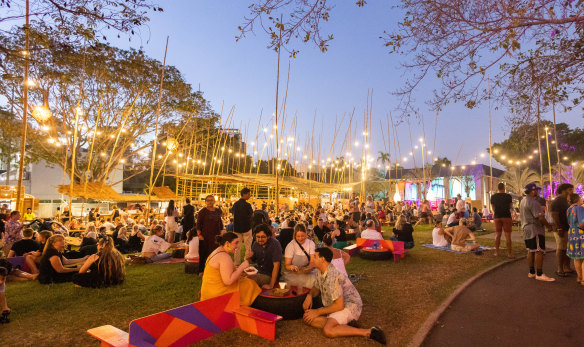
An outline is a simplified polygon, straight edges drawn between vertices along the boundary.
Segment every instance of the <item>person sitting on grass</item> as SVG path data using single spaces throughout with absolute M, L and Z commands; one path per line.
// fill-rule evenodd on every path
M 240 296 L 240 305 L 245 306 L 251 306 L 261 291 L 260 287 L 252 280 L 242 276 L 245 269 L 249 267 L 249 260 L 244 260 L 236 269 L 232 259 L 235 249 L 239 248 L 241 242 L 236 233 L 231 232 L 227 232 L 222 235 L 216 236 L 216 242 L 220 245 L 207 258 L 202 280 L 200 300 L 205 300 L 238 291 Z
M 65 249 L 65 240 L 63 236 L 59 234 L 55 234 L 48 239 L 40 262 L 38 279 L 41 284 L 59 283 L 70 282 L 74 274 L 78 272 L 78 268 L 65 268 L 64 265 L 72 265 L 84 261 L 88 257 L 72 260 L 70 260 L 63 256 L 63 253 Z
M 39 245 L 38 249 L 29 253 L 29 254 L 24 256 L 25 258 L 25 264 L 28 264 L 29 270 L 32 274 L 38 274 L 39 272 L 37 265 L 40 263 L 41 257 L 47 241 L 52 235 L 52 231 L 44 230 L 37 234 L 37 241 Z
M 412 234 L 414 230 L 411 224 L 406 222 L 405 218 L 403 216 L 399 216 L 396 221 L 395 225 L 393 229 L 393 234 L 396 236 L 391 236 L 389 240 L 396 241 L 400 241 L 404 242 L 404 249 L 410 249 L 414 247 L 414 240 Z
M 449 246 L 451 239 L 444 231 L 441 221 L 436 221 L 432 233 L 433 245 L 437 247 L 445 247 Z
M 2 314 L 0 318 L 0 323 L 10 323 L 9 316 L 11 309 L 7 305 L 7 301 L 5 291 L 5 286 L 8 274 L 8 270 L 4 267 L 0 267 L 0 307 L 2 311 Z
M 17 257 L 28 255 L 35 251 L 39 251 L 39 243 L 33 240 L 34 230 L 31 228 L 25 228 L 22 233 L 23 238 L 13 244 L 8 254 L 8 258 Z
M 476 238 L 472 232 L 467 226 L 467 219 L 461 218 L 458 226 L 446 228 L 444 231 L 452 240 L 451 245 L 451 249 L 455 251 L 462 252 L 468 252 L 481 247 L 477 244 L 466 245 L 467 238 L 468 239 L 476 243 Z
M 471 230 L 474 229 L 474 231 L 482 230 L 482 219 L 478 212 L 476 207 L 474 207 L 473 209 L 472 207 L 473 212 L 472 214 L 473 224 L 473 228 L 471 228 Z
M 362 309 L 362 300 L 356 289 L 347 277 L 332 265 L 333 253 L 329 248 L 323 247 L 315 250 L 315 265 L 318 270 L 315 286 L 311 290 L 303 303 L 304 314 L 303 319 L 306 324 L 323 330 L 323 334 L 327 337 L 332 338 L 344 336 L 363 336 L 386 345 L 386 338 L 382 329 L 376 326 L 369 329 L 362 329 L 347 325 L 351 322 L 359 319 Z M 312 309 L 313 300 L 319 293 L 321 296 L 323 308 Z
M 142 248 L 142 243 L 145 239 L 145 238 L 139 225 L 134 225 L 131 233 L 128 238 L 127 251 L 131 253 L 135 252 L 139 252 Z
M 187 232 L 187 236 L 185 248 L 185 258 L 188 262 L 188 260 L 199 259 L 199 240 L 195 227 L 193 227 Z
M 82 241 L 80 247 L 80 249 L 84 247 L 85 246 L 91 245 L 95 245 L 97 242 L 96 237 L 97 239 L 96 229 L 95 225 L 93 223 L 89 223 L 85 232 L 82 236 Z
M 456 209 L 454 209 L 452 213 L 449 216 L 446 223 L 447 227 L 454 227 L 459 225 L 460 216 L 458 214 Z
M 147 258 L 146 261 L 148 263 L 158 262 L 169 258 L 173 255 L 167 252 L 168 249 L 173 247 L 176 244 L 172 244 L 165 241 L 163 237 L 164 232 L 162 226 L 158 224 L 152 229 L 151 234 L 144 242 L 142 249 L 142 257 Z
M 97 244 L 97 253 L 90 256 L 76 274 L 73 275 L 73 283 L 78 286 L 96 288 L 104 287 L 121 284 L 125 276 L 125 260 L 122 254 L 114 247 L 114 243 L 112 238 L 108 236 L 99 240 Z
M 334 232 L 329 232 L 323 236 L 323 245 L 328 248 L 333 252 L 333 258 L 331 264 L 335 266 L 336 269 L 348 276 L 345 266 L 350 260 L 350 256 L 347 252 L 337 249 L 333 247 L 336 241 Z
M 255 236 L 255 241 L 252 245 L 250 252 L 246 252 L 246 258 L 250 263 L 255 263 L 258 271 L 255 280 L 258 285 L 265 289 L 272 289 L 278 281 L 280 274 L 282 251 L 280 243 L 276 239 L 272 238 L 272 231 L 269 225 L 263 224 L 259 224 L 254 228 L 253 232 Z
M 370 219 L 365 222 L 366 229 L 361 232 L 361 238 L 365 239 L 374 240 L 383 240 L 383 238 L 382 234 L 378 232 L 375 228 L 375 224 L 373 220 Z

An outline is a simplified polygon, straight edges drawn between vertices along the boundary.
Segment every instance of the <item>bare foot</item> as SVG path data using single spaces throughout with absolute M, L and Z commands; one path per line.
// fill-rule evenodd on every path
M 508 253 L 507 258 L 511 259 L 515 259 L 515 256 L 513 254 L 509 254 Z
M 499 254 L 498 250 L 495 250 L 494 255 L 496 257 L 500 256 L 499 255 Z

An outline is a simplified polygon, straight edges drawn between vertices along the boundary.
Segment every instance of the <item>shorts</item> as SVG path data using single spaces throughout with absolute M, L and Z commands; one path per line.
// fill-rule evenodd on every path
M 421 218 L 427 218 L 428 216 L 429 215 L 425 212 L 421 212 L 420 217 Z
M 556 248 L 559 250 L 563 251 L 567 250 L 568 238 L 568 231 L 564 231 L 563 236 L 559 236 L 559 233 L 557 232 L 553 232 L 556 243 Z
M 524 241 L 527 249 L 531 252 L 539 252 L 537 251 L 544 252 L 545 250 L 545 236 L 543 235 L 539 235 L 539 234 L 534 237 L 530 239 L 527 239 Z
M 332 318 L 336 320 L 338 324 L 345 325 L 354 320 L 358 320 L 359 317 L 354 317 L 350 310 L 348 308 L 344 308 L 343 310 L 332 313 L 327 316 L 327 318 Z
M 513 223 L 511 218 L 496 218 L 494 219 L 495 229 L 496 233 L 500 233 L 503 231 L 506 233 L 511 233 L 512 231 L 512 227 Z
M 469 252 L 471 250 L 470 247 L 466 246 L 462 246 L 451 244 L 451 250 L 459 252 Z

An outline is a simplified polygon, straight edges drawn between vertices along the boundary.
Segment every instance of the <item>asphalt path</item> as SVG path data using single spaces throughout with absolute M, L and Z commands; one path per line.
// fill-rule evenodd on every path
M 528 278 L 527 260 L 523 259 L 502 266 L 492 271 L 475 281 L 458 296 L 439 319 L 425 341 L 423 346 L 584 346 L 584 286 L 577 283 L 575 273 L 568 277 L 559 277 L 555 275 L 555 252 L 547 253 L 544 260 L 544 271 L 548 276 L 556 278 L 556 282 L 548 283 Z

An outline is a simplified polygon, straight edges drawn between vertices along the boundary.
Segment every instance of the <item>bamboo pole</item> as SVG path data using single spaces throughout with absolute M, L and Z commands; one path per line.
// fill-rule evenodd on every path
M 148 195 L 147 210 L 145 218 L 148 222 L 151 208 L 151 197 L 153 186 L 153 180 L 154 168 L 157 152 L 158 132 L 161 100 L 166 62 L 168 44 L 169 36 L 167 36 L 162 70 L 161 71 L 161 77 L 159 91 L 158 103 L 156 113 L 156 119 L 154 135 L 153 144 L 151 166 L 150 179 L 149 184 Z

